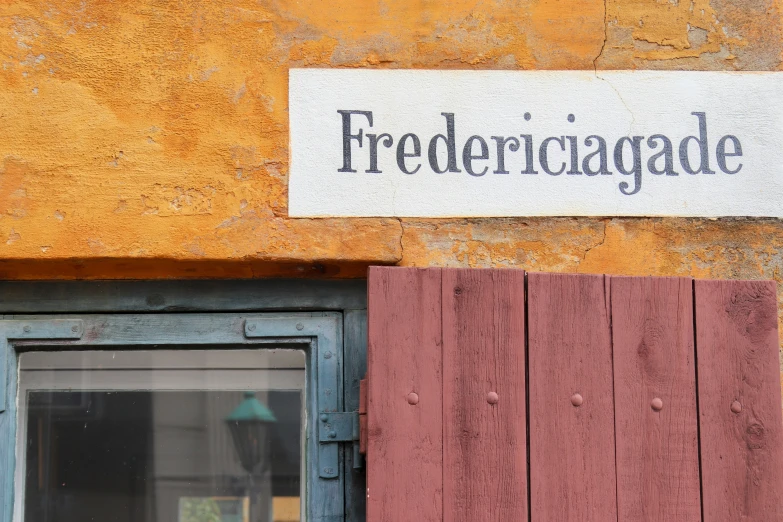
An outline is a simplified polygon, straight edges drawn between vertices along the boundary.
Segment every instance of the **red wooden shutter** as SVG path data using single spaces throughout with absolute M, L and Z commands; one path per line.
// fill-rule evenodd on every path
M 780 377 L 775 282 L 695 281 L 696 315 L 696 337 L 698 360 L 702 482 L 705 521 L 729 522 L 742 521 L 783 521 L 783 430 L 781 416 Z
M 611 337 L 606 282 L 604 276 L 583 276 L 534 273 L 529 276 L 529 310 L 530 466 L 532 512 L 542 520 L 616 520 L 615 479 L 615 461 L 607 456 L 614 454 L 614 433 L 611 355 Z
M 691 278 L 642 278 L 610 277 L 613 344 L 618 519 L 632 521 L 699 521 L 701 517 L 698 452 L 698 428 L 696 398 L 696 375 L 693 324 L 693 288 Z
M 367 505 L 368 521 L 399 522 L 401 515 L 410 520 L 434 522 L 443 520 L 443 425 L 441 269 L 393 270 L 382 268 L 371 268 L 368 283 L 368 384 Z
M 689 278 L 651 278 L 525 273 L 520 270 L 378 268 L 370 269 L 368 313 L 367 522 L 525 522 L 534 522 L 783 521 L 783 435 L 778 358 L 777 313 L 774 282 L 694 281 Z

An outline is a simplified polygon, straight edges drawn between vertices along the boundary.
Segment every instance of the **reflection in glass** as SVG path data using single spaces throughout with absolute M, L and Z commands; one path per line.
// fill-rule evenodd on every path
M 213 376 L 209 369 L 178 368 L 156 377 L 157 368 L 108 370 L 117 373 L 117 390 L 95 389 L 90 374 L 107 370 L 79 369 L 79 383 L 70 390 L 62 389 L 73 375 L 65 376 L 57 369 L 20 371 L 20 384 L 45 380 L 40 371 L 49 375 L 50 389 L 26 389 L 25 429 L 23 522 L 289 522 L 300 521 L 302 423 L 303 401 L 302 397 L 303 369 L 296 370 L 301 376 L 291 390 L 264 375 L 276 369 L 258 369 L 256 382 L 262 384 L 252 392 L 231 389 L 237 382 L 220 382 L 231 376 L 231 370 L 225 368 Z M 244 449 L 234 441 L 231 428 L 242 415 L 250 419 L 243 433 L 254 443 Z M 153 382 L 148 390 L 125 389 L 144 372 L 149 381 L 176 379 L 176 386 Z M 266 422 L 251 421 L 260 411 Z M 208 389 L 180 389 L 199 386 L 198 380 Z M 254 455 L 240 458 L 251 447 Z

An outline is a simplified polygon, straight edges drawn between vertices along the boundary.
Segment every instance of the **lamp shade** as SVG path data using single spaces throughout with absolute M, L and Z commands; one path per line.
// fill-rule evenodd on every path
M 268 442 L 268 427 L 277 420 L 271 410 L 257 399 L 254 392 L 245 392 L 243 400 L 225 420 L 232 435 L 233 442 L 242 466 L 248 473 L 252 473 L 264 457 Z

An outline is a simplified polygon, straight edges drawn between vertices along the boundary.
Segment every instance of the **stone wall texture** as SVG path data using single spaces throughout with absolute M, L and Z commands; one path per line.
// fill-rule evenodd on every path
M 286 79 L 290 67 L 517 69 L 588 69 L 779 70 L 783 52 L 780 0 L 342 0 L 318 1 L 268 0 L 21 0 L 0 2 L 0 279 L 239 277 L 282 276 L 362 277 L 368 264 L 477 267 L 512 266 L 533 270 L 645 275 L 691 275 L 704 278 L 773 278 L 783 285 L 783 223 L 777 219 L 628 219 L 574 218 L 421 220 L 417 219 L 287 219 L 288 128 Z

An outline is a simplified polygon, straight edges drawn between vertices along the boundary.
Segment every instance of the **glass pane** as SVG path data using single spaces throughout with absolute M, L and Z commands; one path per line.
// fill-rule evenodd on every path
M 190 351 L 128 352 L 41 352 L 22 354 L 20 368 L 20 390 L 25 403 L 20 404 L 20 428 L 24 431 L 17 450 L 24 459 L 22 468 L 23 508 L 15 519 L 26 522 L 82 522 L 86 521 L 153 522 L 290 522 L 302 520 L 302 459 L 304 396 L 304 353 L 287 350 L 222 350 L 209 353 Z

